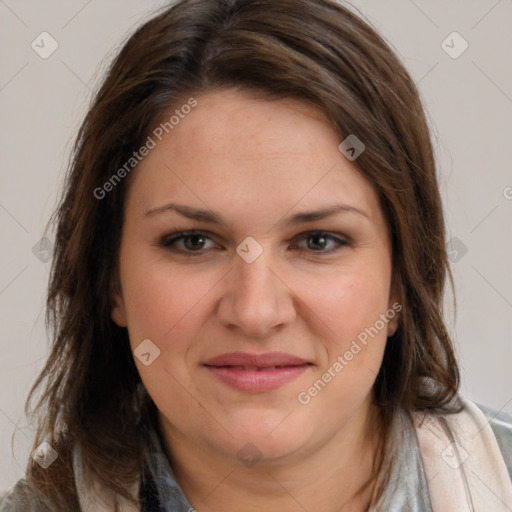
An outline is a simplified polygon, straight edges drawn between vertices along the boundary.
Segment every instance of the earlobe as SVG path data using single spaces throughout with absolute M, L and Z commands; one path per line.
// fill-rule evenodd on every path
M 394 335 L 398 329 L 399 323 L 399 317 L 400 313 L 397 312 L 394 317 L 394 318 L 389 321 L 387 331 L 387 336 L 389 337 Z
M 111 312 L 111 317 L 114 322 L 120 327 L 126 327 L 127 325 L 126 313 L 123 299 L 117 295 L 112 298 L 113 306 Z

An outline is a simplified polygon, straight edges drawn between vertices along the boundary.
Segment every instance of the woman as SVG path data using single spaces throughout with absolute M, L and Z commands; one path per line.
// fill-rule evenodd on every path
M 448 269 L 442 211 L 429 133 L 416 87 L 397 57 L 371 27 L 339 4 L 326 0 L 180 0 L 138 29 L 116 57 L 79 132 L 63 200 L 56 214 L 57 236 L 48 297 L 48 321 L 54 328 L 54 343 L 48 362 L 33 388 L 42 392 L 37 408 L 38 430 L 26 476 L 2 501 L 1 511 L 53 510 L 232 511 L 395 511 L 512 510 L 512 422 L 459 396 L 458 366 L 442 315 L 442 297 Z

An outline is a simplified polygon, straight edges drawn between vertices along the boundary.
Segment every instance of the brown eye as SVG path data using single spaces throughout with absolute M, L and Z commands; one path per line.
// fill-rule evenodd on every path
M 183 232 L 164 237 L 160 243 L 161 246 L 172 251 L 188 255 L 200 254 L 204 253 L 203 249 L 207 249 L 217 247 L 213 242 L 209 236 L 202 232 L 191 231 L 193 232 Z M 211 247 L 204 247 L 208 240 L 213 244 Z

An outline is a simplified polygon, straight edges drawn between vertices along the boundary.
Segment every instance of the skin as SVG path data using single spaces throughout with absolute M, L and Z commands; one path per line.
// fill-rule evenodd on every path
M 350 346 L 353 340 L 399 300 L 395 291 L 389 230 L 374 187 L 338 149 L 341 140 L 322 114 L 312 107 L 292 99 L 272 101 L 257 99 L 239 90 L 219 90 L 196 96 L 198 104 L 144 159 L 134 173 L 127 196 L 120 254 L 121 294 L 113 297 L 112 320 L 127 328 L 133 351 L 146 338 L 159 348 L 161 354 L 148 367 L 135 358 L 142 380 L 158 408 L 164 441 L 176 477 L 190 502 L 199 511 L 298 511 L 303 510 L 362 511 L 368 508 L 371 489 L 354 499 L 355 492 L 368 480 L 380 440 L 377 434 L 379 417 L 370 392 L 381 364 L 387 338 L 396 331 L 398 314 L 306 405 L 298 402 L 298 393 L 306 391 Z M 312 362 L 307 371 L 276 391 L 251 394 L 227 387 L 202 365 L 208 358 L 231 351 L 258 353 L 281 350 Z M 171 202 L 216 211 L 225 221 L 220 225 L 189 219 L 171 210 L 145 215 L 147 211 Z M 364 214 L 345 211 L 320 220 L 289 226 L 285 220 L 291 215 L 340 203 L 360 209 Z M 263 253 L 250 264 L 240 257 L 235 249 L 249 235 L 263 247 Z M 169 248 L 160 244 L 170 234 L 193 229 L 206 232 L 203 240 L 182 239 Z M 236 454 L 250 441 L 258 449 L 260 459 L 250 468 Z M 347 242 L 341 246 L 333 240 L 306 236 L 311 230 L 320 230 Z M 177 250 L 197 253 L 187 257 Z

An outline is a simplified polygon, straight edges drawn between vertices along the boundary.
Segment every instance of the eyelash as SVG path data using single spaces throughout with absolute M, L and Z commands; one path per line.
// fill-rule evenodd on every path
M 194 251 L 178 249 L 172 247 L 177 241 L 192 237 L 193 236 L 199 236 L 212 240 L 205 231 L 191 231 L 187 231 L 175 233 L 165 236 L 160 242 L 160 246 L 173 252 L 178 253 L 187 257 L 192 257 L 204 255 L 204 250 Z M 300 251 L 306 251 L 313 254 L 326 255 L 339 251 L 343 247 L 349 245 L 347 241 L 343 240 L 324 231 L 309 231 L 295 237 L 295 239 L 300 238 L 305 239 L 313 237 L 322 237 L 333 241 L 337 243 L 338 247 L 323 251 L 316 251 L 305 249 L 297 249 Z

